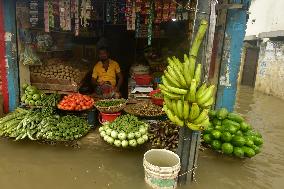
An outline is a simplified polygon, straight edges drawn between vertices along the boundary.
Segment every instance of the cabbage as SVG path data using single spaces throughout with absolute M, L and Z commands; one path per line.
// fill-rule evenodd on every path
M 107 141 L 109 144 L 113 144 L 114 143 L 114 139 L 112 137 L 108 137 Z
M 109 136 L 107 135 L 104 136 L 104 141 L 106 141 L 107 143 Z
M 122 143 L 122 147 L 126 148 L 127 146 L 128 148 L 128 141 L 127 140 L 123 140 Z
M 120 147 L 122 143 L 120 140 L 116 140 L 115 139 L 114 144 L 116 147 Z
M 137 145 L 137 143 L 135 139 L 133 139 L 129 141 L 129 145 L 132 147 L 136 147 Z
M 99 132 L 101 132 L 105 130 L 103 129 L 105 128 L 101 127 L 99 128 Z
M 124 132 L 122 132 L 118 134 L 118 138 L 121 140 L 125 140 L 127 136 Z
M 143 138 L 145 142 L 148 140 L 148 136 L 146 134 L 141 137 Z
M 146 130 L 142 125 L 139 130 L 139 132 L 142 134 L 140 135 L 144 135 L 146 132 Z
M 112 131 L 109 127 L 107 130 L 106 128 L 106 134 L 110 136 Z
M 130 133 L 129 133 L 127 137 L 129 138 L 127 139 L 131 139 L 130 140 L 134 138 L 135 136 L 136 135 L 132 132 Z
M 142 144 L 145 142 L 143 138 L 142 137 L 137 139 L 137 143 L 141 145 Z
M 116 137 L 117 139 L 118 133 L 116 131 L 112 131 L 111 133 L 111 137 L 115 139 Z
M 136 138 L 140 138 L 141 137 L 141 133 L 139 132 L 135 132 L 135 136 Z
M 100 134 L 103 138 L 104 137 L 106 136 L 106 132 L 105 131 L 101 131 Z

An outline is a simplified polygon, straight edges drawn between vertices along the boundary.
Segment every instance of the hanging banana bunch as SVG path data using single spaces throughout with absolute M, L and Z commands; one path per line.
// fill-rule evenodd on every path
M 214 95 L 215 85 L 209 85 L 209 86 L 205 83 L 201 84 L 201 80 L 202 64 L 196 64 L 196 58 L 202 41 L 206 32 L 208 25 L 208 21 L 202 20 L 198 31 L 192 45 L 190 52 L 190 56 L 184 55 L 184 59 L 182 63 L 177 57 L 168 58 L 168 66 L 162 77 L 162 84 L 158 85 L 164 95 L 165 101 L 163 108 L 167 115 L 170 120 L 174 123 L 180 126 L 186 126 L 193 130 L 202 130 L 207 128 L 210 124 L 208 114 L 210 107 L 214 104 L 214 100 L 213 93 Z

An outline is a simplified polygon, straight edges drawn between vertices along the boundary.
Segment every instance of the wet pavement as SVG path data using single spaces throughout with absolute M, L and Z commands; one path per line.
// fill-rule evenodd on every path
M 108 188 L 115 189 L 144 189 L 148 188 L 144 181 L 144 173 L 142 165 L 143 154 L 147 149 L 125 150 L 114 148 L 104 143 L 95 130 L 79 142 L 78 146 L 73 147 L 61 145 L 50 145 L 27 141 L 25 142 L 17 142 L 7 139 L 0 139 L 0 189 L 91 189 L 95 188 L 102 189 Z M 236 111 L 244 115 L 247 119 L 263 136 L 265 142 L 262 149 L 262 153 L 251 159 L 246 159 L 242 160 L 234 158 L 223 156 L 210 150 L 200 151 L 199 155 L 198 166 L 196 173 L 196 182 L 190 186 L 186 186 L 181 188 L 202 189 L 245 189 L 280 189 L 284 188 L 284 130 L 283 126 L 284 120 L 284 102 L 274 97 L 255 92 L 250 88 L 242 87 L 238 95 Z

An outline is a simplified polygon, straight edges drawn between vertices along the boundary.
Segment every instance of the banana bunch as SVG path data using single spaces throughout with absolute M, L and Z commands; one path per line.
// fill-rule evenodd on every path
M 193 130 L 202 130 L 210 125 L 209 120 L 208 113 L 211 106 L 214 102 L 213 93 L 214 95 L 215 85 L 209 85 L 209 86 L 205 83 L 201 84 L 201 79 L 202 67 L 201 63 L 196 65 L 196 59 L 198 51 L 207 29 L 208 25 L 207 21 L 203 20 L 200 26 L 193 43 L 190 52 L 190 56 L 184 55 L 184 59 L 182 63 L 177 57 L 168 58 L 168 62 L 169 64 L 162 77 L 162 84 L 159 85 L 159 87 L 164 96 L 165 103 L 163 108 L 167 115 L 170 120 L 174 123 L 180 126 L 186 126 Z

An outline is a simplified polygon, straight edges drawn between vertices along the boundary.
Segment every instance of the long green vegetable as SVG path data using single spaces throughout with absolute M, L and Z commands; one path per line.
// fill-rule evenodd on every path
M 28 138 L 31 140 L 43 140 L 62 141 L 75 140 L 83 136 L 89 131 L 90 127 L 87 122 L 87 121 L 82 118 L 75 116 L 65 116 L 61 117 L 58 115 L 53 114 L 53 109 L 44 109 L 42 110 L 28 110 L 14 112 L 5 117 L 0 120 L 0 136 L 5 136 L 14 138 L 17 140 Z

